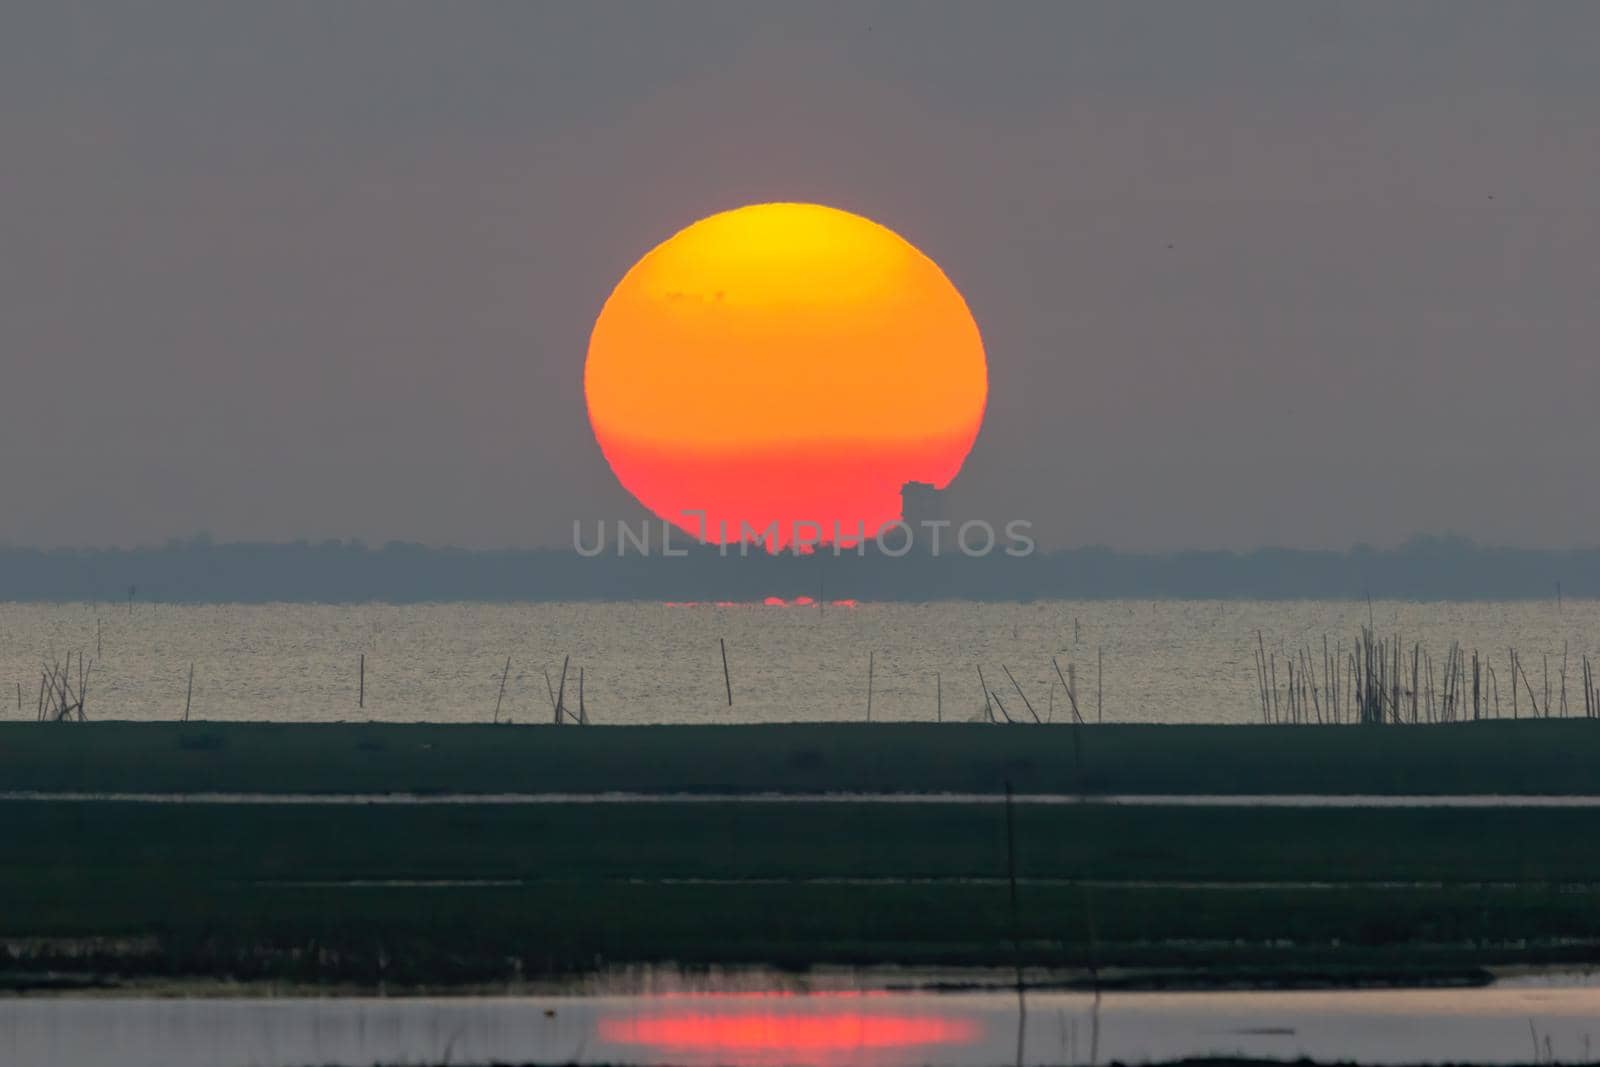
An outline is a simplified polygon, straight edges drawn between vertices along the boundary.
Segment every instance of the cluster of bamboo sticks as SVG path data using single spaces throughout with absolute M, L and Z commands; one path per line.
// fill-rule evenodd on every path
M 54 660 L 46 664 L 42 670 L 38 701 L 37 720 L 50 722 L 87 721 L 85 707 L 89 680 L 94 662 L 86 659 L 82 652 L 78 653 L 75 675 L 73 669 L 73 654 L 69 651 L 64 661 Z M 18 696 L 20 705 L 20 683 Z
M 1075 663 L 1069 661 L 1064 673 L 1056 657 L 1052 655 L 1051 662 L 1057 681 L 1052 681 L 1046 715 L 1041 717 L 1016 678 L 1004 663 L 1001 668 L 1034 723 L 1042 724 L 1053 721 L 1056 682 L 1065 692 L 1074 725 L 1088 722 L 1077 701 L 1077 675 Z M 979 664 L 977 673 L 985 703 L 981 716 L 982 721 L 993 723 L 1027 723 L 1029 719 L 1012 715 L 1005 707 L 999 693 L 990 688 Z M 1096 721 L 1103 721 L 1103 652 L 1097 652 Z
M 563 661 L 559 689 L 552 684 L 548 670 L 543 671 L 556 726 L 568 721 L 580 725 L 589 725 L 584 694 L 584 669 L 580 667 L 578 673 L 578 707 L 575 711 L 564 704 L 566 685 L 571 656 L 566 656 Z M 493 723 L 499 723 L 513 658 L 508 656 L 504 666 L 492 718 Z M 365 689 L 365 653 L 358 658 L 358 707 L 364 707 Z M 190 672 L 190 691 L 192 695 L 193 667 L 191 663 Z M 186 699 L 185 720 L 189 717 L 188 703 Z
M 1323 637 L 1319 658 L 1310 645 L 1285 653 L 1283 676 L 1280 680 L 1278 651 L 1269 651 L 1259 630 L 1254 654 L 1263 722 L 1293 724 L 1358 724 L 1445 723 L 1503 717 L 1498 675 L 1487 656 L 1452 641 L 1440 670 L 1429 651 L 1416 641 L 1407 651 L 1399 637 L 1380 639 L 1372 626 L 1363 626 L 1351 651 Z M 1508 648 L 1510 718 L 1522 718 L 1518 685 L 1519 679 L 1534 718 L 1568 717 L 1569 651 L 1564 647 L 1556 677 L 1559 689 L 1552 691 L 1549 655 L 1544 656 L 1542 702 L 1515 648 Z M 1588 655 L 1582 655 L 1581 664 L 1585 718 L 1600 718 L 1600 691 Z
M 569 721 L 577 725 L 589 725 L 584 696 L 584 669 L 580 666 L 578 673 L 578 707 L 575 711 L 565 706 L 565 695 L 571 655 L 564 657 L 560 676 L 559 687 L 552 685 L 548 670 L 543 671 L 552 708 L 554 725 L 561 725 Z M 502 698 L 505 684 L 503 675 L 501 688 Z M 506 671 L 508 676 L 510 663 L 508 656 Z M 496 720 L 498 719 L 498 701 L 497 703 Z

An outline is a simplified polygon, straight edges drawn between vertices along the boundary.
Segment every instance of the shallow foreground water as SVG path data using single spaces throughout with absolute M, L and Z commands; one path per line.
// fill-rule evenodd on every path
M 619 1064 L 694 1067 L 989 1067 L 1018 1063 L 1018 1011 L 1014 993 L 784 992 L 573 997 L 418 999 L 143 999 L 53 998 L 0 1000 L 0 1061 L 11 1067 L 367 1067 L 378 1064 Z M 1080 993 L 1029 994 L 1021 1060 L 1028 1064 L 1146 1063 L 1210 1054 L 1374 1064 L 1588 1062 L 1600 1030 L 1600 989 L 1596 988 L 1531 986 L 1412 991 L 1113 993 L 1099 999 Z
M 1008 668 L 1042 717 L 1071 714 L 1051 657 L 1073 683 L 1082 714 L 1115 722 L 1253 722 L 1261 719 L 1256 670 L 1257 631 L 1287 685 L 1289 655 L 1305 648 L 1320 671 L 1324 635 L 1335 657 L 1369 620 L 1368 604 L 1343 601 L 1056 601 L 1027 604 L 956 603 L 811 606 L 614 604 L 263 605 L 0 604 L 0 715 L 31 719 L 36 713 L 41 663 L 81 653 L 92 661 L 88 714 L 97 719 L 177 719 L 189 698 L 193 718 L 218 720 L 486 722 L 493 717 L 540 723 L 551 719 L 550 692 L 570 656 L 567 702 L 575 705 L 578 670 L 583 668 L 584 702 L 592 721 L 611 724 L 858 720 L 866 718 L 870 658 L 873 720 L 970 720 L 984 707 L 977 669 L 1017 716 L 1025 711 L 1002 667 Z M 1600 640 L 1600 601 L 1374 604 L 1369 615 L 1383 637 L 1422 642 L 1441 678 L 1451 642 L 1481 651 L 1495 671 L 1493 695 L 1486 670 L 1484 700 L 1506 716 L 1528 713 L 1530 690 L 1544 704 L 1547 662 L 1551 703 L 1559 712 L 1561 663 L 1565 651 L 1570 711 L 1582 715 L 1581 660 Z M 1513 698 L 1507 648 L 1516 647 L 1528 680 Z M 719 640 L 726 640 L 733 704 L 728 703 Z

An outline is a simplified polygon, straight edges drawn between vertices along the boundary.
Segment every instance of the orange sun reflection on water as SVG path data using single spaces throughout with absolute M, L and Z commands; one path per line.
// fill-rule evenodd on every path
M 664 1062 L 688 1064 L 747 1065 L 751 1067 L 843 1067 L 847 1064 L 889 1067 L 916 1062 L 933 1046 L 970 1044 L 980 1039 L 980 1027 L 974 1019 L 865 1009 L 857 997 L 796 998 L 794 1003 L 807 1005 L 801 1010 L 776 1010 L 769 997 L 707 997 L 712 1003 L 642 1015 L 598 1020 L 599 1039 L 616 1044 L 646 1047 Z

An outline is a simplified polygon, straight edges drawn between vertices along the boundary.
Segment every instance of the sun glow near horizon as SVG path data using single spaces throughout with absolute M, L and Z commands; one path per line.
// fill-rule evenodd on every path
M 827 543 L 838 525 L 847 543 L 858 528 L 869 536 L 900 517 L 900 486 L 912 480 L 944 487 L 956 476 L 979 431 L 987 396 L 987 363 L 977 324 L 960 293 L 933 261 L 893 231 L 861 216 L 816 204 L 774 203 L 739 208 L 698 221 L 652 249 L 629 270 L 608 298 L 592 331 L 585 369 L 585 393 L 593 432 L 618 479 L 650 511 L 696 536 L 702 532 L 694 511 L 705 512 L 707 541 L 738 540 L 742 523 L 760 529 L 777 520 L 783 533 L 768 548 L 784 547 L 794 521 L 817 522 Z

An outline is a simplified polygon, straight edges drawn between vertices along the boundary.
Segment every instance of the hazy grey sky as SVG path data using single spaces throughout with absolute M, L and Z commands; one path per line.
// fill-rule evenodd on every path
M 1534 546 L 1600 543 L 1600 4 L 1298 4 L 849 4 L 5 4 L 0 20 L 0 540 L 16 544 L 134 544 L 207 529 L 219 538 L 363 537 L 486 546 L 568 543 L 571 519 L 635 515 L 589 435 L 581 391 L 587 333 L 610 287 L 643 251 L 697 217 L 754 200 L 818 200 L 893 226 L 936 259 L 966 295 L 987 340 L 992 393 L 984 430 L 953 492 L 961 513 L 1032 519 L 1043 543 L 1148 547 L 1386 544 L 1424 530 Z

